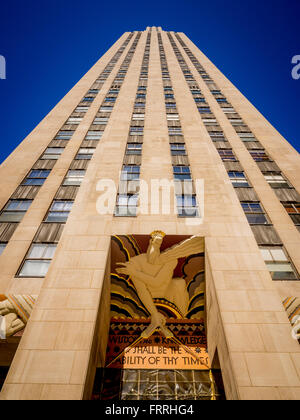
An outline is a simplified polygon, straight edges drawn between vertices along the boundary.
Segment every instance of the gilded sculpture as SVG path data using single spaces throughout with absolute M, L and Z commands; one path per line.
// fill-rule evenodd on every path
M 204 241 L 202 237 L 194 236 L 185 240 L 162 252 L 160 250 L 165 234 L 160 231 L 155 231 L 151 233 L 147 252 L 133 257 L 127 262 L 118 264 L 117 273 L 122 274 L 129 275 L 133 283 L 141 300 L 151 315 L 151 323 L 141 335 L 145 338 L 151 336 L 155 330 L 160 329 L 161 333 L 167 337 L 171 335 L 165 325 L 166 319 L 157 309 L 154 302 L 154 298 L 163 298 L 175 304 L 184 317 L 188 310 L 189 297 L 185 280 L 181 278 L 173 278 L 173 273 L 179 258 L 187 257 L 194 254 L 204 252 Z

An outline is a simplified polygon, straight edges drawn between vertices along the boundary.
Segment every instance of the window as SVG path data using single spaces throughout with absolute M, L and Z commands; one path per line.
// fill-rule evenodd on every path
M 177 114 L 167 114 L 167 120 L 170 121 L 179 121 L 179 115 Z
M 223 136 L 225 135 L 219 136 L 211 135 L 211 140 L 214 142 L 227 142 L 227 139 Z
M 105 103 L 110 102 L 115 102 L 117 98 L 115 97 L 106 97 L 104 101 Z
M 201 113 L 211 113 L 211 111 L 209 107 L 198 107 L 198 111 Z
M 32 185 L 39 186 L 43 185 L 45 181 L 50 173 L 50 170 L 32 170 L 27 177 L 23 182 L 22 185 Z
M 127 145 L 126 154 L 129 155 L 133 154 L 136 155 L 141 155 L 142 148 L 142 144 L 140 143 L 128 143 Z
M 236 118 L 232 119 L 234 118 L 229 118 L 229 120 L 233 126 L 237 126 L 244 125 L 244 121 L 241 119 Z
M 261 254 L 271 274 L 273 280 L 293 280 L 298 279 L 294 269 L 287 256 L 283 248 L 281 247 L 260 247 Z
M 145 108 L 145 103 L 141 102 L 136 102 L 134 105 L 135 108 Z
M 216 98 L 216 101 L 219 103 L 228 103 L 226 98 Z
M 170 136 L 182 135 L 182 128 L 180 127 L 168 127 L 168 131 Z
M 234 108 L 230 107 L 226 107 L 228 108 L 222 108 L 222 109 L 225 114 L 230 113 L 236 113 Z
M 93 102 L 95 98 L 93 97 L 84 97 L 82 101 L 83 102 Z
M 272 188 L 290 188 L 290 186 L 286 180 L 284 179 L 282 175 L 278 174 L 264 174 L 264 176 L 266 180 Z
M 185 145 L 183 144 L 174 143 L 170 145 L 171 149 L 171 154 L 174 155 L 186 155 Z
M 188 166 L 173 166 L 173 170 L 174 178 L 177 180 L 191 180 L 191 176 L 190 167 Z
M 250 151 L 250 153 L 254 160 L 258 162 L 263 161 L 268 161 L 270 160 L 268 155 L 267 155 L 265 151 Z
M 137 195 L 123 195 L 119 194 L 117 198 L 117 203 L 115 212 L 115 216 L 126 216 L 124 217 L 136 216 L 137 213 L 138 197 Z
M 246 215 L 249 224 L 269 224 L 269 223 L 261 206 L 260 203 L 255 202 L 251 202 L 245 203 L 247 202 L 241 202 L 242 207 Z
M 112 106 L 101 106 L 99 111 L 102 112 L 111 112 L 113 108 Z
M 72 135 L 74 134 L 74 130 L 67 130 L 63 131 L 59 131 L 56 136 L 55 139 L 60 140 L 67 140 L 71 139 Z
M 81 117 L 71 117 L 67 120 L 66 124 L 78 124 L 76 125 L 80 124 L 83 118 Z
M 166 103 L 166 108 L 176 108 L 176 103 Z
M 41 159 L 46 160 L 56 160 L 60 157 L 64 150 L 64 148 L 55 148 L 51 147 L 53 148 L 47 148 L 44 153 L 41 157 Z
M 221 157 L 223 161 L 236 161 L 235 155 L 234 155 L 232 150 L 230 149 L 218 149 L 219 154 Z
M 0 222 L 20 222 L 29 208 L 32 202 L 32 200 L 10 200 L 4 208 L 0 215 Z
M 0 243 L 0 257 L 3 252 L 7 244 L 8 243 Z
M 69 214 L 72 208 L 73 202 L 74 201 L 61 201 L 55 200 L 52 204 L 50 209 L 46 217 L 45 221 L 48 222 L 53 222 L 62 223 L 67 221 Z
M 89 160 L 91 159 L 95 150 L 95 148 L 80 148 L 78 152 L 78 153 L 75 158 L 76 160 L 80 160 L 84 159 Z
M 226 140 L 225 136 L 223 132 L 215 131 L 210 131 L 209 134 L 212 140 L 215 141 L 226 141 Z
M 205 98 L 203 98 L 195 97 L 194 100 L 196 103 L 205 103 L 206 102 Z
M 130 180 L 138 180 L 140 176 L 140 166 L 134 165 L 124 165 L 121 174 L 121 180 L 125 181 Z
M 285 203 L 283 204 L 287 212 L 290 216 L 295 224 L 300 225 L 300 203 Z
M 132 117 L 132 120 L 144 120 L 145 116 L 146 115 L 142 113 L 138 114 L 140 113 L 134 113 Z
M 88 94 L 98 94 L 99 90 L 97 89 L 90 89 L 88 92 Z
M 135 126 L 131 126 L 130 129 L 129 135 L 143 135 L 143 127 Z
M 146 94 L 138 93 L 136 96 L 136 98 L 141 98 L 145 99 L 146 98 Z
M 229 171 L 228 174 L 231 181 L 234 187 L 240 188 L 243 187 L 249 187 L 249 184 L 243 172 L 235 171 Z
M 289 214 L 291 213 L 300 214 L 300 203 L 294 203 L 296 204 L 290 203 L 285 203 L 284 206 L 286 210 Z
M 102 136 L 103 132 L 104 131 L 88 131 L 86 135 L 85 140 L 100 140 Z
M 85 170 L 69 170 L 67 175 L 63 183 L 64 186 L 80 186 L 83 179 L 85 175 Z
M 193 217 L 198 216 L 198 211 L 197 207 L 196 196 L 194 195 L 176 195 L 177 207 L 178 215 L 181 217 Z
M 165 94 L 165 99 L 174 99 L 174 95 L 172 94 Z
M 215 125 L 217 124 L 217 120 L 213 118 L 203 118 L 202 120 L 204 124 L 208 126 L 209 125 Z
M 96 117 L 93 122 L 93 125 L 107 125 L 107 124 L 109 120 L 109 118 L 107 117 Z
M 255 136 L 251 133 L 238 133 L 238 134 L 242 141 L 246 142 L 247 141 L 256 141 L 256 140 Z
M 45 277 L 48 271 L 51 261 L 53 258 L 56 248 L 56 244 L 32 244 L 32 245 L 28 253 L 19 273 L 19 277 Z
M 77 108 L 73 111 L 75 112 L 82 113 L 86 113 L 89 109 L 89 107 L 85 106 L 77 106 Z

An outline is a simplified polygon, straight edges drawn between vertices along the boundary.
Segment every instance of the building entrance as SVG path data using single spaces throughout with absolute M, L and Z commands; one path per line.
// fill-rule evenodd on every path
M 208 354 L 204 319 L 205 309 L 204 305 L 205 299 L 204 238 L 172 235 L 166 236 L 162 231 L 156 231 L 149 235 L 126 235 L 113 237 L 111 248 L 111 315 L 106 354 L 105 367 L 97 370 L 92 399 L 147 400 L 214 400 L 225 398 L 220 372 L 212 369 Z

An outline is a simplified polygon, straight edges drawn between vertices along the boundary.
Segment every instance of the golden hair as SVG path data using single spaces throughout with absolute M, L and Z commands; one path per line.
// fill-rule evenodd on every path
M 157 235 L 162 236 L 163 239 L 166 235 L 167 234 L 160 230 L 156 230 L 154 231 L 150 234 L 151 238 L 154 238 L 152 237 Z

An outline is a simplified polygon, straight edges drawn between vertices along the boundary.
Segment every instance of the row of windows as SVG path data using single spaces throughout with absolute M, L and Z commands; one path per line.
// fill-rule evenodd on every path
M 179 121 L 179 115 L 175 113 L 173 114 L 168 113 L 168 109 L 172 108 L 176 110 L 176 102 L 168 70 L 168 66 L 161 35 L 159 32 L 158 37 L 160 55 L 162 74 L 162 78 L 168 80 L 169 85 L 164 87 L 165 95 L 166 117 L 167 121 Z M 184 194 L 180 195 L 176 193 L 176 199 L 177 213 L 179 217 L 195 217 L 199 216 L 196 196 L 193 194 L 186 194 L 184 189 Z M 170 150 L 172 156 L 182 155 L 186 155 L 185 143 L 174 143 L 173 137 L 176 136 L 183 137 L 182 127 L 178 126 L 168 126 L 168 131 L 170 142 Z M 192 177 L 190 167 L 187 163 L 187 165 L 173 165 L 173 175 L 175 182 L 188 182 L 192 183 Z M 168 102 L 171 98 L 174 102 Z
M 133 36 L 133 33 L 131 33 L 124 42 L 107 65 L 98 78 L 95 83 L 99 88 L 94 87 L 90 88 L 82 99 L 80 104 L 75 109 L 73 113 L 69 118 L 66 123 L 66 125 L 76 125 L 80 124 L 83 118 L 82 116 L 78 116 L 75 114 L 82 113 L 86 113 L 88 110 L 91 104 L 99 93 L 100 89 L 108 77 L 118 61 Z
M 0 222 L 11 222 L 16 223 L 20 222 L 29 208 L 33 200 L 10 200 L 3 209 L 0 215 Z M 38 170 L 32 169 L 21 183 L 21 186 L 28 186 L 41 187 L 44 183 L 49 175 L 51 170 Z M 108 76 L 117 62 L 120 56 L 129 42 L 133 34 L 130 34 L 120 48 L 106 67 L 103 73 L 99 77 L 104 81 Z M 65 147 L 48 147 L 44 152 L 40 158 L 41 161 L 50 161 L 59 159 Z M 79 125 L 83 117 L 75 115 L 81 113 L 85 113 L 89 110 L 89 105 L 79 105 L 74 110 L 75 116 L 74 114 L 67 120 L 66 125 Z M 70 140 L 74 134 L 74 130 L 70 129 L 71 130 L 60 130 L 53 139 L 51 143 L 57 143 L 66 142 Z M 84 99 L 88 102 L 91 102 L 100 90 L 91 88 L 86 94 Z M 88 153 L 85 149 L 81 149 L 76 158 L 90 158 L 93 152 L 90 149 Z M 65 180 L 67 184 L 72 177 L 72 174 L 68 174 Z M 0 249 L 2 253 L 7 243 L 2 243 Z
M 209 90 L 215 97 L 215 98 L 220 105 L 223 111 L 241 139 L 244 143 L 252 157 L 257 162 L 272 162 L 272 160 L 257 140 L 255 136 L 234 108 L 228 101 L 222 93 L 220 89 L 216 89 L 213 87 Z M 289 182 L 284 177 L 280 170 L 272 172 L 264 172 L 260 167 L 266 180 L 273 189 L 292 189 L 294 192 L 294 197 L 298 195 L 300 203 L 300 196 Z M 207 74 L 196 58 L 187 47 L 178 34 L 175 35 L 201 76 L 202 77 Z M 296 225 L 300 225 L 300 219 L 297 214 L 288 212 L 292 220 Z M 279 197 L 286 210 L 290 205 L 283 200 L 281 194 Z M 249 144 L 252 147 L 257 144 L 257 150 L 250 150 Z M 210 85 L 204 77 L 205 82 Z M 234 160 L 232 157 L 227 160 Z M 293 202 L 297 205 L 298 205 L 298 202 Z M 214 82 L 213 86 L 216 86 Z
M 55 251 L 56 244 L 48 243 L 33 243 L 27 254 L 23 263 L 18 273 L 19 277 L 44 277 L 47 272 Z M 51 224 L 52 223 L 63 225 L 67 220 L 73 205 L 74 200 L 54 200 L 51 205 L 46 215 L 43 223 Z M 63 188 L 76 187 L 80 186 L 85 175 L 86 169 L 79 170 L 69 169 L 61 185 Z M 95 151 L 94 147 L 88 148 L 80 147 L 76 156 L 73 162 L 79 159 L 90 159 Z M 99 141 L 103 132 L 88 131 L 83 143 L 87 140 Z M 30 174 L 31 179 L 43 180 L 48 173 L 45 171 L 35 171 Z M 20 211 L 30 203 L 15 202 L 10 204 L 8 208 L 12 210 L 16 208 Z M 75 190 L 75 197 L 78 190 Z
M 21 221 L 27 211 L 32 203 L 33 200 L 10 200 L 5 207 L 3 211 L 0 216 L 0 222 L 10 222 L 12 223 Z M 73 201 L 66 201 L 54 200 L 47 215 L 45 219 L 46 222 L 65 222 L 70 211 L 72 207 Z M 60 212 L 59 213 L 55 221 L 54 218 L 56 212 Z M 64 217 L 62 217 L 62 213 L 64 213 Z
M 140 164 L 128 165 L 125 163 L 128 156 L 132 155 L 139 156 L 142 154 L 142 145 L 144 132 L 143 127 L 135 125 L 135 121 L 144 121 L 145 115 L 144 113 L 136 113 L 137 109 L 145 108 L 146 103 L 147 87 L 143 84 L 147 79 L 148 75 L 149 57 L 151 37 L 151 33 L 148 33 L 140 74 L 140 79 L 135 101 L 131 125 L 129 131 L 129 138 L 126 147 L 124 163 L 121 173 L 119 189 L 116 201 L 115 216 L 122 217 L 135 217 L 137 214 L 139 195 L 135 192 L 139 185 L 140 173 Z M 131 143 L 130 140 L 130 136 L 139 136 L 139 142 Z M 135 190 L 132 194 L 130 188 L 132 181 L 134 181 Z M 143 99 L 145 102 L 139 102 Z
M 298 278 L 296 272 L 288 258 L 286 253 L 282 246 L 276 248 L 272 247 L 261 247 L 261 251 L 264 259 L 273 279 L 276 280 L 282 279 L 289 280 Z M 242 208 L 248 221 L 251 226 L 259 226 L 270 225 L 270 222 L 262 206 L 259 201 L 244 201 L 240 199 Z M 243 171 L 228 171 L 229 177 L 234 187 L 239 188 L 250 188 L 249 183 Z M 264 173 L 267 182 L 272 186 L 276 188 L 288 185 L 286 180 L 279 173 Z M 178 39 L 202 77 L 206 80 L 212 81 L 209 77 L 203 77 L 206 73 L 194 56 L 185 45 L 179 36 L 180 35 L 176 35 Z M 214 125 L 220 129 L 220 127 L 209 107 L 201 107 L 199 110 L 201 114 L 209 113 L 212 117 L 208 119 L 201 115 L 203 121 L 206 126 Z M 219 148 L 217 149 L 223 161 L 231 161 L 238 162 L 231 148 Z M 264 150 L 258 149 L 256 150 L 249 150 L 254 160 L 258 162 L 269 160 L 269 158 Z M 169 33 L 169 38 L 182 69 L 186 64 L 183 57 Z M 213 141 L 218 142 L 222 141 L 227 142 L 223 132 L 209 132 Z M 218 96 L 215 99 L 219 102 L 227 102 L 226 98 L 221 98 L 219 95 L 221 94 L 220 90 L 214 90 L 213 94 Z M 240 118 L 229 118 L 234 126 L 239 126 L 244 123 Z M 247 141 L 253 141 L 253 137 L 249 136 L 247 132 L 239 134 L 244 135 Z

